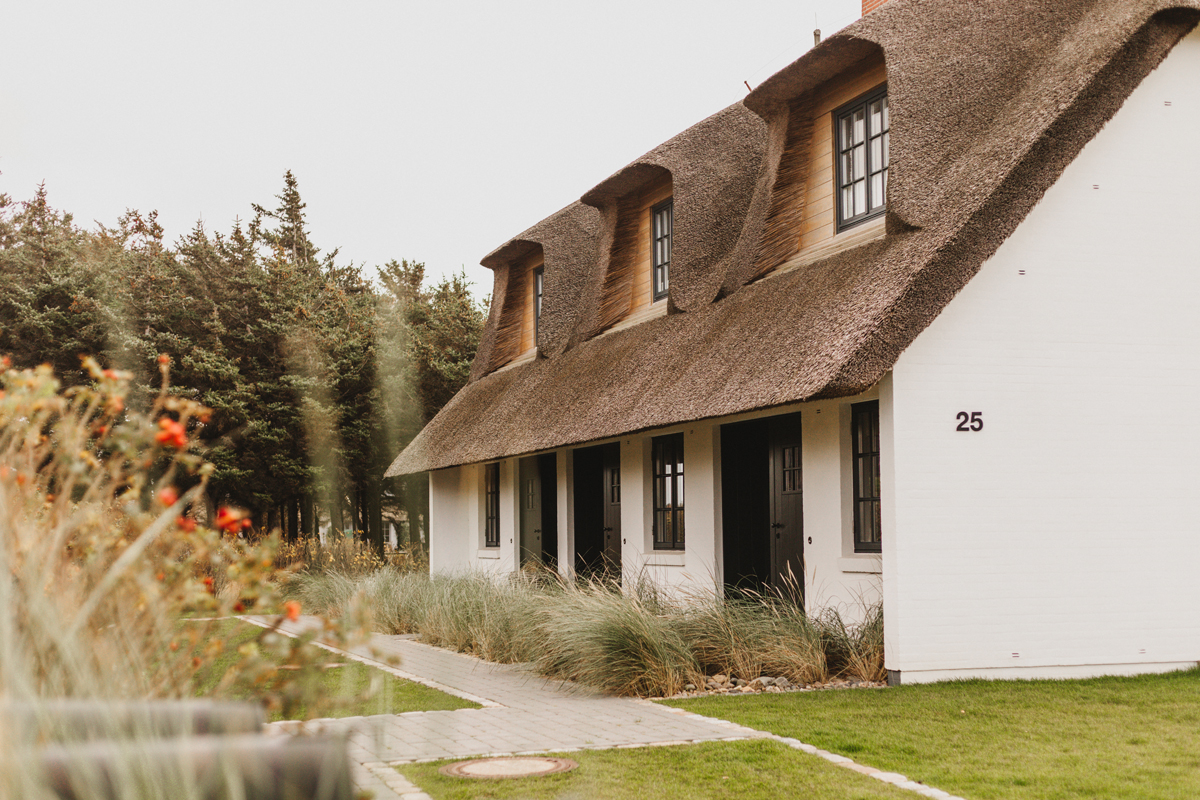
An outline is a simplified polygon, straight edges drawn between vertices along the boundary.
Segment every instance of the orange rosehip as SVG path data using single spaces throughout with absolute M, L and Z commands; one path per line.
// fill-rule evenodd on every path
M 301 604 L 295 600 L 289 600 L 284 603 L 284 610 L 286 618 L 293 622 L 297 621 L 299 619 L 301 612 Z
M 196 522 L 191 518 L 184 516 L 179 516 L 176 521 L 178 527 L 182 530 L 188 533 L 194 532 L 196 528 Z
M 170 363 L 170 356 L 164 353 L 158 355 L 157 360 L 160 365 L 166 365 Z
M 221 507 L 218 512 L 216 520 L 217 527 L 231 534 L 235 534 L 243 527 L 248 527 L 249 520 L 244 519 L 244 513 L 225 507 Z
M 168 417 L 161 417 L 158 424 L 161 430 L 155 435 L 155 441 L 161 444 L 165 444 L 180 449 L 184 448 L 187 443 L 187 439 L 184 426 L 177 421 Z
M 179 497 L 178 491 L 172 486 L 167 486 L 158 492 L 158 498 L 161 503 L 166 506 L 172 506 L 178 501 Z

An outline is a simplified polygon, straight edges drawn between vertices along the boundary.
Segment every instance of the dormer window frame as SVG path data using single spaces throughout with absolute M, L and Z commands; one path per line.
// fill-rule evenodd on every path
M 890 120 L 887 87 L 885 83 L 838 108 L 832 113 L 835 168 L 836 233 L 840 233 L 886 213 L 887 182 L 890 163 Z M 847 203 L 851 206 L 850 212 L 857 207 L 860 187 L 863 210 L 857 213 L 847 213 Z M 855 117 L 861 113 L 861 135 L 855 124 Z
M 652 301 L 656 302 L 666 298 L 669 293 L 669 270 L 671 257 L 673 230 L 673 197 L 669 197 L 651 208 L 652 295 Z
M 540 321 L 542 313 L 544 290 L 544 264 L 533 269 L 534 333 L 534 348 L 539 347 L 540 329 Z

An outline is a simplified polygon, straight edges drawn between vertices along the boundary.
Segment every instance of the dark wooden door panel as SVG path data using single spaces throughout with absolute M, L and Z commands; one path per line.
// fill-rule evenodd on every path
M 803 508 L 801 442 L 801 422 L 799 413 L 769 418 L 771 561 L 770 583 L 777 589 L 803 595 Z
M 616 576 L 620 574 L 622 540 L 621 521 L 621 486 L 620 443 L 604 445 L 603 462 L 604 516 L 604 554 L 606 565 Z

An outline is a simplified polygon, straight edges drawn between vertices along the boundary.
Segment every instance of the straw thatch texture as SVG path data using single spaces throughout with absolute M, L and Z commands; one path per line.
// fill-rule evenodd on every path
M 806 92 L 788 103 L 784 144 L 771 194 L 771 203 L 755 260 L 754 276 L 759 277 L 778 267 L 798 250 L 799 232 L 806 206 L 813 125 L 811 92 Z
M 522 454 L 668 425 L 814 399 L 853 395 L 875 384 L 1008 236 L 1141 81 L 1200 20 L 1200 0 L 892 0 L 763 83 L 744 101 L 768 126 L 755 128 L 729 108 L 637 161 L 661 163 L 675 180 L 676 236 L 671 293 L 677 313 L 590 340 L 577 332 L 595 329 L 603 273 L 599 268 L 581 296 L 573 345 L 557 356 L 486 377 L 467 386 L 394 462 L 390 475 Z M 761 239 L 785 231 L 764 221 L 784 204 L 774 191 L 787 185 L 784 149 L 789 108 L 798 97 L 882 48 L 886 58 L 892 122 L 892 157 L 885 238 L 781 274 L 752 282 Z M 739 165 L 744 171 L 721 220 L 722 192 L 698 176 Z M 715 164 L 705 162 L 720 146 L 737 150 L 736 136 L 747 136 L 755 157 Z M 585 204 L 615 204 L 625 170 L 583 197 Z M 700 224 L 689 223 L 685 187 L 699 185 Z M 688 150 L 689 165 L 663 155 Z
M 514 296 L 524 297 L 524 286 L 508 286 L 511 266 L 524 263 L 540 249 L 544 257 L 543 313 L 538 333 L 539 355 L 554 356 L 565 348 L 574 328 L 579 296 L 594 282 L 600 236 L 600 215 L 595 209 L 576 202 L 522 233 L 484 258 L 481 263 L 495 271 L 492 308 L 472 370 L 471 380 L 476 379 L 502 366 L 519 353 L 511 353 L 512 344 L 502 351 L 498 349 L 501 329 L 504 323 L 502 309 L 508 308 L 508 299 Z

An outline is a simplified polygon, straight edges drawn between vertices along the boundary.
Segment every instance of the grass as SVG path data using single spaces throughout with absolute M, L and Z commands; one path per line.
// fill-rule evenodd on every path
M 287 589 L 306 610 L 336 618 L 351 608 L 370 608 L 378 633 L 417 633 L 426 642 L 501 663 L 531 663 L 546 677 L 573 680 L 616 695 L 663 696 L 682 692 L 688 684 L 702 685 L 706 675 L 722 674 L 747 681 L 764 675 L 804 683 L 840 677 L 877 680 L 883 675 L 882 616 L 879 604 L 865 608 L 862 622 L 850 625 L 833 609 L 806 614 L 789 595 L 771 596 L 747 592 L 736 598 L 722 600 L 710 594 L 681 598 L 665 597 L 650 581 L 640 581 L 621 590 L 602 580 L 569 581 L 549 572 L 520 573 L 506 580 L 483 574 L 435 576 L 384 568 L 365 575 L 308 572 L 297 575 Z
M 450 710 L 481 707 L 477 704 L 423 685 L 397 677 L 371 666 L 330 653 L 329 661 L 343 665 L 326 670 L 321 676 L 321 695 L 331 701 L 330 709 L 322 709 L 322 716 L 339 717 L 424 711 Z M 205 667 L 196 677 L 196 697 L 210 696 L 228 667 L 234 662 L 234 652 L 239 646 L 250 642 L 262 633 L 262 629 L 251 624 L 231 619 L 217 623 L 213 634 L 225 638 L 231 646 L 224 655 Z M 286 718 L 305 719 L 309 710 L 302 705 Z M 240 692 L 230 699 L 253 699 L 249 692 Z M 270 720 L 277 721 L 286 717 L 273 713 Z
M 979 800 L 1067 800 L 1099 798 L 1138 800 L 1182 800 L 1200 797 L 1200 668 L 1162 675 L 1065 681 L 967 681 L 876 690 L 836 691 L 670 701 L 666 704 L 798 739 L 880 769 L 894 771 L 946 791 Z
M 698 798 L 736 798 L 740 800 L 777 800 L 782 796 L 819 800 L 903 800 L 915 795 L 795 750 L 775 741 L 718 742 L 693 745 L 559 753 L 580 763 L 574 771 L 533 778 L 490 780 L 455 778 L 440 775 L 438 767 L 447 762 L 404 765 L 398 770 L 436 800 L 559 800 L 563 798 L 605 798 L 609 800 L 694 800 Z

